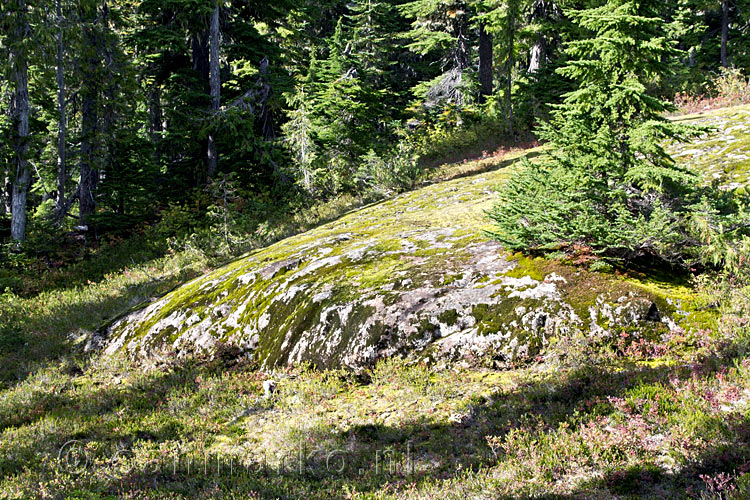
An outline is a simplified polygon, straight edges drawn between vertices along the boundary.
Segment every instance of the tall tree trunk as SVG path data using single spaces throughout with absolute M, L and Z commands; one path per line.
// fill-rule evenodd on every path
M 149 122 L 149 136 L 152 143 L 155 147 L 159 143 L 163 129 L 163 115 L 161 103 L 161 88 L 159 83 L 155 82 L 148 92 Z
M 451 54 L 453 67 L 450 69 L 458 77 L 454 79 L 452 88 L 450 90 L 450 96 L 456 105 L 461 105 L 465 102 L 464 75 L 464 71 L 470 66 L 470 46 L 468 34 L 468 18 L 466 14 L 465 2 L 461 4 L 464 8 L 463 12 L 454 16 L 452 29 L 455 36 L 456 41 Z
M 722 0 L 722 16 L 721 39 L 721 65 L 724 67 L 728 67 L 727 43 L 728 43 L 729 15 L 729 0 Z
M 547 62 L 549 58 L 549 49 L 547 37 L 543 29 L 537 32 L 536 38 L 530 50 L 529 59 L 528 73 L 533 74 L 540 70 Z M 559 10 L 554 0 L 534 0 L 531 8 L 530 23 L 533 24 L 541 23 L 546 24 L 559 14 Z
M 212 117 L 220 110 L 220 92 L 221 88 L 220 71 L 220 42 L 219 7 L 218 0 L 212 13 L 210 23 L 210 57 L 209 61 L 210 67 L 210 86 L 211 104 L 210 108 Z M 209 178 L 213 177 L 217 169 L 218 163 L 218 155 L 217 146 L 215 141 L 216 129 L 209 131 L 207 149 L 207 175 Z
M 101 149 L 96 152 L 100 154 L 97 169 L 96 181 L 106 177 L 111 171 L 113 167 L 116 143 L 115 130 L 117 91 L 117 75 L 119 71 L 118 62 L 114 56 L 115 49 L 112 42 L 112 38 L 108 36 L 109 30 L 108 18 L 109 12 L 108 5 L 105 0 L 102 4 L 99 20 L 102 32 L 101 43 L 97 44 L 98 48 L 98 59 L 103 62 L 106 73 L 106 84 L 102 93 L 104 104 L 101 108 L 100 130 L 103 140 Z
M 208 33 L 204 33 L 200 34 L 193 34 L 191 38 L 191 44 L 193 69 L 198 72 L 204 81 L 208 83 L 209 77 L 209 62 Z
M 96 208 L 95 197 L 98 174 L 96 154 L 98 137 L 98 113 L 97 106 L 98 86 L 99 42 L 96 33 L 96 11 L 82 23 L 84 31 L 84 56 L 83 85 L 81 91 L 81 120 L 80 165 L 79 218 L 81 225 L 86 225 L 88 216 L 94 213 Z
M 24 241 L 26 228 L 26 201 L 30 177 L 27 161 L 29 128 L 28 60 L 24 47 L 20 42 L 28 35 L 28 23 L 26 17 L 26 7 L 25 0 L 18 0 L 19 17 L 16 27 L 17 44 L 13 54 L 13 74 L 16 86 L 14 98 L 14 114 L 16 129 L 15 145 L 16 173 L 13 183 L 11 209 L 11 236 L 19 245 Z
M 62 9 L 61 0 L 56 0 L 56 4 L 58 28 L 58 33 L 56 63 L 57 96 L 58 118 L 57 159 L 57 207 L 58 211 L 62 210 L 65 202 L 65 183 L 67 178 L 66 155 L 66 140 L 67 124 L 65 94 L 66 90 L 64 76 L 64 42 Z
M 252 92 L 255 103 L 260 106 L 256 121 L 259 123 L 263 138 L 267 141 L 273 140 L 276 136 L 274 119 L 272 111 L 268 105 L 270 99 L 273 93 L 273 89 L 268 82 L 268 70 L 270 62 L 267 57 L 264 57 L 259 64 L 259 77 L 256 83 L 256 89 Z M 234 102 L 228 105 L 233 107 Z
M 530 60 L 528 69 L 528 73 L 533 74 L 540 70 L 543 65 L 545 64 L 547 59 L 546 44 L 544 37 L 540 34 L 536 39 L 530 50 Z
M 486 97 L 491 95 L 493 90 L 493 71 L 492 66 L 493 60 L 493 45 L 492 36 L 486 30 L 484 24 L 481 23 L 479 33 L 479 71 L 480 93 L 479 101 L 482 103 L 486 102 Z
M 157 81 L 149 88 L 147 96 L 148 100 L 149 122 L 149 136 L 154 150 L 157 163 L 161 162 L 161 148 L 158 146 L 162 136 L 163 128 L 163 115 L 161 101 L 161 90 L 160 83 Z
M 209 86 L 209 49 L 208 45 L 209 39 L 209 33 L 206 31 L 200 34 L 192 34 L 191 39 L 191 47 L 193 68 L 201 78 L 201 84 L 199 90 L 202 94 Z M 195 156 L 195 160 L 205 165 L 207 158 L 208 141 L 204 138 L 199 139 L 200 144 L 199 153 Z M 207 166 L 207 165 L 199 171 L 190 171 L 192 179 L 190 179 L 193 185 L 198 186 L 202 182 Z
M 454 54 L 454 63 L 457 68 L 462 71 L 469 67 L 470 63 L 470 48 L 468 32 L 468 20 L 465 15 L 457 16 L 457 26 L 456 30 L 457 36 L 457 42 Z
M 513 135 L 513 123 L 514 119 L 512 103 L 512 74 L 515 63 L 515 42 L 516 18 L 518 5 L 517 1 L 510 1 L 508 5 L 507 38 L 508 49 L 506 65 L 506 74 L 507 78 L 506 91 L 506 104 L 508 112 L 508 125 L 510 134 Z
M 82 125 L 82 133 L 80 151 L 81 156 L 80 165 L 79 219 L 81 225 L 85 225 L 87 217 L 95 212 L 95 195 L 97 171 L 95 157 L 95 145 L 98 119 L 94 94 L 93 96 L 89 90 L 82 98 L 81 117 Z

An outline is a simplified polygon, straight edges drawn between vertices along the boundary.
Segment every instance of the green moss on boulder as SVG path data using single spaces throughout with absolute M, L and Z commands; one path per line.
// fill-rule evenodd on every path
M 548 261 L 507 254 L 497 243 L 484 239 L 480 230 L 487 227 L 485 212 L 493 203 L 493 188 L 507 178 L 507 167 L 435 184 L 353 212 L 336 221 L 253 252 L 228 265 L 189 282 L 146 307 L 114 322 L 108 329 L 105 352 L 111 354 L 122 351 L 139 360 L 154 362 L 165 356 L 215 355 L 228 349 L 268 367 L 308 362 L 320 367 L 364 367 L 383 357 L 398 355 L 473 360 L 489 351 L 512 363 L 541 354 L 552 338 L 570 335 L 601 337 L 642 330 L 652 336 L 676 329 L 699 327 L 711 318 L 697 318 L 681 290 L 659 288 L 608 274 L 594 273 Z M 746 182 L 742 141 L 737 138 L 731 164 L 717 163 L 736 182 Z M 724 133 L 745 132 L 745 122 L 728 123 L 750 113 L 750 109 L 738 108 L 727 115 Z M 682 147 L 677 152 L 684 158 L 697 156 Z M 700 143 L 713 151 L 711 136 Z

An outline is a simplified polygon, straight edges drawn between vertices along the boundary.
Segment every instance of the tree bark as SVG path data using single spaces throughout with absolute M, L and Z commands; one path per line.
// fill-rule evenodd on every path
M 220 42 L 219 9 L 218 0 L 211 15 L 210 24 L 210 54 L 209 61 L 210 67 L 209 74 L 210 80 L 209 82 L 210 86 L 211 104 L 210 108 L 212 117 L 220 110 L 220 92 L 221 88 L 220 71 Z M 218 162 L 218 152 L 215 140 L 216 130 L 214 129 L 209 132 L 207 147 L 207 174 L 208 178 L 212 178 L 217 170 Z
M 65 185 L 67 177 L 66 156 L 66 142 L 67 124 L 65 94 L 66 92 L 64 74 L 64 44 L 63 21 L 61 0 L 56 0 L 56 4 L 58 28 L 58 33 L 56 63 L 57 96 L 58 118 L 57 159 L 57 211 L 62 210 L 65 199 Z
M 193 69 L 198 72 L 204 81 L 208 83 L 209 77 L 209 61 L 208 34 L 204 32 L 201 34 L 192 34 L 191 41 Z
M 206 91 L 209 86 L 209 32 L 205 31 L 199 34 L 195 33 L 191 34 L 191 51 L 193 70 L 201 77 L 200 86 L 197 90 L 202 93 Z M 190 170 L 190 182 L 197 187 L 203 182 L 203 178 L 207 168 L 207 155 L 208 141 L 203 137 L 199 137 L 199 148 L 195 156 L 195 161 L 205 166 L 199 171 Z
M 462 71 L 469 67 L 470 63 L 470 46 L 468 32 L 468 19 L 466 14 L 456 15 L 456 29 L 455 27 L 457 41 L 454 53 L 454 63 L 456 67 Z
M 153 86 L 149 90 L 148 94 L 149 110 L 149 135 L 152 143 L 155 147 L 161 139 L 161 134 L 163 131 L 163 115 L 161 103 L 161 90 L 159 82 L 155 82 Z
M 98 115 L 97 104 L 98 86 L 97 69 L 99 62 L 98 58 L 99 50 L 97 37 L 95 33 L 95 12 L 92 18 L 83 21 L 85 61 L 83 65 L 83 85 L 81 91 L 81 120 L 80 165 L 79 217 L 80 225 L 86 225 L 86 220 L 88 216 L 94 213 L 96 208 L 95 195 L 98 176 L 96 157 L 98 134 Z
M 721 65 L 726 68 L 728 65 L 728 58 L 727 49 L 728 39 L 729 17 L 729 0 L 722 0 L 722 16 L 721 39 Z
M 87 217 L 95 212 L 95 193 L 97 173 L 95 158 L 95 145 L 98 117 L 95 102 L 95 97 L 89 92 L 82 97 L 81 117 L 82 125 L 80 172 L 79 215 L 80 224 L 85 226 Z
M 160 82 L 156 81 L 148 92 L 149 128 L 149 136 L 154 150 L 157 163 L 161 163 L 161 150 L 159 143 L 162 137 L 163 127 L 163 114 L 161 102 L 161 91 Z
M 467 14 L 468 8 L 465 2 L 459 2 L 461 7 L 458 13 L 453 17 L 452 26 L 452 30 L 455 37 L 455 44 L 451 52 L 450 56 L 452 60 L 452 68 L 451 72 L 455 72 L 456 77 L 450 90 L 450 96 L 456 105 L 462 105 L 465 101 L 465 89 L 462 84 L 464 80 L 464 72 L 470 65 L 470 45 L 468 33 L 468 18 Z
M 518 1 L 510 1 L 508 5 L 507 37 L 508 51 L 506 65 L 507 80 L 506 89 L 506 102 L 508 113 L 508 125 L 510 134 L 513 135 L 513 123 L 514 119 L 512 103 L 512 74 L 515 63 L 514 53 L 515 51 L 515 42 L 516 18 L 518 5 Z
M 273 92 L 272 86 L 268 83 L 268 70 L 270 62 L 266 56 L 261 61 L 259 67 L 259 75 L 258 84 L 260 89 L 255 95 L 256 102 L 261 105 L 259 116 L 263 138 L 268 141 L 275 139 L 275 126 L 273 114 L 268 104 Z
M 538 72 L 547 62 L 549 57 L 549 50 L 547 37 L 543 31 L 539 31 L 529 53 L 529 62 L 528 73 L 531 74 Z M 530 22 L 533 24 L 541 22 L 548 23 L 559 11 L 553 0 L 534 0 L 531 10 Z
M 530 52 L 530 60 L 528 69 L 528 73 L 533 74 L 540 70 L 544 63 L 546 63 L 547 56 L 546 49 L 546 44 L 543 36 L 539 35 L 532 46 Z
M 97 39 L 97 59 L 103 62 L 106 73 L 106 84 L 102 90 L 103 105 L 100 105 L 101 113 L 99 128 L 103 141 L 96 143 L 98 160 L 96 167 L 96 182 L 106 177 L 113 168 L 116 140 L 116 127 L 117 75 L 119 71 L 118 62 L 114 56 L 115 47 L 113 47 L 111 38 L 103 36 Z M 109 33 L 109 11 L 108 4 L 104 0 L 101 7 L 101 15 L 97 17 L 103 34 Z
M 25 0 L 18 0 L 19 17 L 16 27 L 16 47 L 13 51 L 13 74 L 16 86 L 14 98 L 14 114 L 16 130 L 15 145 L 16 174 L 13 182 L 11 208 L 11 236 L 19 245 L 24 241 L 26 229 L 26 201 L 30 177 L 27 160 L 29 127 L 28 61 L 24 46 L 22 42 L 29 32 L 28 25 Z
M 492 36 L 486 30 L 484 24 L 481 24 L 479 30 L 479 71 L 480 93 L 479 102 L 482 103 L 486 102 L 486 97 L 492 95 L 493 87 L 493 71 L 492 67 L 493 51 L 493 45 Z

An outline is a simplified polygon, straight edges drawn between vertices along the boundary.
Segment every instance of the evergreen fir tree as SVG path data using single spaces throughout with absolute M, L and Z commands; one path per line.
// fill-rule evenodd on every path
M 567 94 L 563 104 L 558 106 L 551 121 L 540 127 L 539 136 L 551 143 L 551 152 L 545 162 L 529 164 L 502 189 L 500 199 L 490 215 L 498 225 L 494 236 L 512 248 L 557 248 L 575 244 L 585 245 L 612 257 L 630 258 L 646 254 L 669 257 L 672 246 L 681 243 L 683 208 L 680 199 L 698 181 L 692 174 L 677 165 L 661 146 L 667 139 L 681 140 L 696 132 L 695 128 L 670 122 L 662 115 L 671 105 L 650 95 L 645 87 L 662 69 L 664 58 L 678 53 L 663 36 L 663 19 L 653 16 L 658 3 L 652 0 L 615 0 L 601 7 L 569 13 L 581 27 L 592 34 L 589 38 L 572 42 L 566 48 L 569 63 L 557 72 L 576 82 L 579 88 Z
M 493 33 L 501 55 L 505 80 L 503 87 L 505 98 L 505 108 L 506 120 L 510 134 L 513 135 L 513 124 L 514 120 L 512 96 L 514 71 L 517 61 L 518 38 L 522 28 L 522 12 L 530 6 L 528 0 L 508 0 L 504 2 L 498 2 L 494 0 L 480 0 L 477 7 L 482 14 L 478 17 L 486 24 L 488 32 Z
M 387 33 L 385 28 L 389 24 L 388 19 L 392 14 L 390 5 L 385 2 L 374 0 L 356 0 L 348 6 L 349 12 L 347 17 L 352 26 L 352 50 L 357 54 L 358 70 L 366 75 L 369 81 L 375 81 L 388 70 L 389 63 Z
M 311 102 L 308 112 L 312 125 L 312 133 L 316 139 L 319 155 L 317 160 L 326 166 L 327 190 L 331 192 L 350 187 L 351 175 L 356 168 L 360 157 L 373 147 L 378 147 L 384 134 L 384 123 L 387 119 L 384 113 L 383 99 L 385 91 L 375 87 L 368 77 L 367 68 L 363 63 L 359 53 L 353 49 L 352 30 L 345 25 L 345 19 L 341 18 L 329 43 L 328 56 L 323 60 L 312 59 L 306 82 Z M 310 170 L 310 165 L 298 165 L 298 169 Z M 300 149 L 298 145 L 292 148 Z
M 412 29 L 402 34 L 403 38 L 408 41 L 407 47 L 413 52 L 422 56 L 435 55 L 439 58 L 445 71 L 415 88 L 415 93 L 431 106 L 441 101 L 447 101 L 459 105 L 465 104 L 468 93 L 466 73 L 471 63 L 471 50 L 469 36 L 469 30 L 471 18 L 469 3 L 465 0 L 436 1 L 432 0 L 413 0 L 398 7 L 403 15 L 412 21 Z
M 316 170 L 317 146 L 314 139 L 314 127 L 311 117 L 311 109 L 309 97 L 305 89 L 304 85 L 300 85 L 295 92 L 287 97 L 287 102 L 293 108 L 289 113 L 289 121 L 283 125 L 282 129 L 285 135 L 285 141 L 292 154 L 294 175 L 304 191 L 313 196 L 316 194 L 318 172 Z

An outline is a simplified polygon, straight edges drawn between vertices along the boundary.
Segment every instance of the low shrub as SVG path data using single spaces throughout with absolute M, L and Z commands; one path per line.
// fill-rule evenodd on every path
M 717 73 L 710 75 L 702 91 L 698 92 L 678 92 L 674 98 L 674 104 L 681 114 L 686 114 L 724 107 L 750 103 L 750 78 L 744 75 L 739 68 L 723 68 Z

